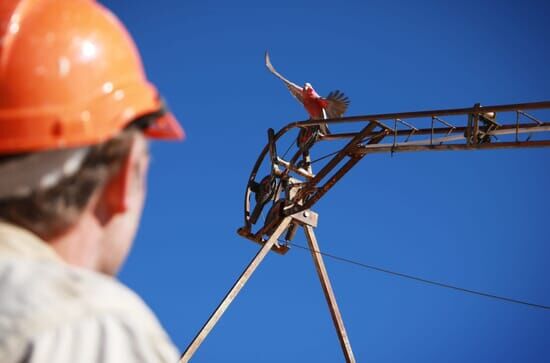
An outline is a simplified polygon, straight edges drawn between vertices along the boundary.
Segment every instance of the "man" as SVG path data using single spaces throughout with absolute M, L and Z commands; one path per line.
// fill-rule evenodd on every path
M 112 278 L 123 262 L 129 250 L 138 225 L 144 199 L 148 160 L 147 138 L 182 139 L 183 131 L 173 116 L 167 112 L 154 86 L 146 80 L 139 55 L 130 37 L 119 20 L 94 0 L 1 0 L 0 5 L 0 362 L 177 362 L 178 354 L 154 316 L 136 295 Z

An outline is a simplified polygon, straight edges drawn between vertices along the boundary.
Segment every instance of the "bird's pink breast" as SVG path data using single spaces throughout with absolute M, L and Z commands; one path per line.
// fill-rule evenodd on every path
M 313 97 L 306 94 L 303 98 L 303 103 L 305 108 L 309 114 L 311 118 L 316 119 L 323 118 L 323 108 L 327 106 L 326 101 L 321 98 L 317 97 Z

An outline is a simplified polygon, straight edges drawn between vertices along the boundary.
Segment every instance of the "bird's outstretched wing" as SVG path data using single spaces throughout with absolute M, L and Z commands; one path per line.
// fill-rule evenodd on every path
M 349 106 L 350 102 L 349 98 L 340 91 L 336 90 L 329 93 L 325 100 L 328 102 L 328 106 L 326 107 L 326 111 L 328 118 L 337 118 L 342 117 L 347 110 L 348 106 Z
M 299 101 L 303 103 L 302 91 L 302 87 L 299 86 L 292 82 L 288 80 L 275 70 L 271 63 L 268 52 L 266 50 L 265 56 L 265 60 L 266 66 L 269 70 L 272 73 L 278 78 L 283 81 L 290 91 L 293 96 Z

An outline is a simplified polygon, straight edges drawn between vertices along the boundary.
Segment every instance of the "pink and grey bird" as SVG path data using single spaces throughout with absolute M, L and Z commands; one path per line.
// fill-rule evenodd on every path
M 304 107 L 312 119 L 316 119 L 338 118 L 343 116 L 349 105 L 350 101 L 343 93 L 338 90 L 329 93 L 326 98 L 321 96 L 315 91 L 310 83 L 305 83 L 303 88 L 288 80 L 275 70 L 271 63 L 268 52 L 265 52 L 265 63 L 270 72 L 285 83 L 290 92 Z M 319 128 L 323 134 L 329 134 L 327 124 L 322 124 Z

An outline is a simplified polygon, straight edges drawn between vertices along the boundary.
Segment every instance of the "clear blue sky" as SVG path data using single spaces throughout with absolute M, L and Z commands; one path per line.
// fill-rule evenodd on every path
M 269 48 L 276 68 L 296 83 L 311 82 L 322 95 L 338 87 L 351 97 L 350 115 L 472 106 L 476 101 L 486 105 L 550 100 L 549 2 L 545 1 L 274 1 L 103 1 L 126 23 L 142 52 L 149 78 L 157 84 L 186 129 L 189 138 L 183 143 L 154 143 L 149 195 L 139 236 L 120 277 L 149 303 L 181 351 L 185 348 L 259 247 L 235 234 L 242 223 L 243 192 L 253 163 L 266 140 L 266 129 L 306 118 L 305 112 L 263 65 L 263 53 Z M 316 236 L 325 251 L 378 266 L 496 294 L 550 305 L 549 169 L 550 149 L 423 153 L 368 156 L 314 207 L 321 217 Z M 358 362 L 550 362 L 550 312 L 464 294 L 393 277 L 335 261 L 326 262 Z M 269 255 L 195 356 L 195 362 L 335 362 L 344 361 L 309 254 L 294 248 L 287 256 Z

